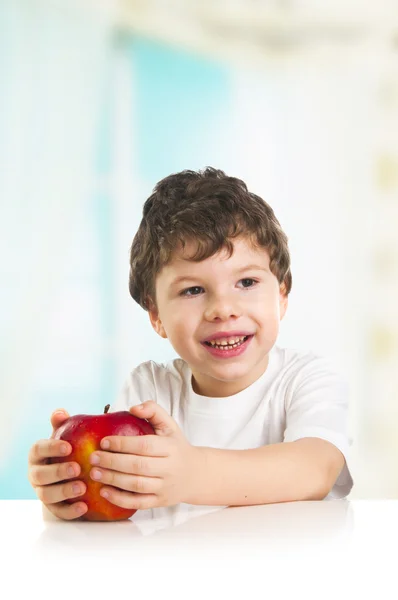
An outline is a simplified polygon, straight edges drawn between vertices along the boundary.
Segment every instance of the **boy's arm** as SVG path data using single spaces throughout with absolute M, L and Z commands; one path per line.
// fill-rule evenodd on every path
M 321 500 L 329 493 L 345 464 L 344 456 L 335 445 L 319 437 L 303 437 L 293 441 L 274 444 L 247 450 L 228 450 L 194 446 L 190 444 L 176 422 L 166 411 L 152 400 L 130 408 L 132 414 L 148 420 L 154 428 L 155 435 L 135 436 L 109 436 L 101 440 L 101 450 L 94 452 L 89 459 L 93 467 L 91 477 L 102 482 L 101 494 L 114 504 L 126 508 L 144 509 L 173 505 L 180 502 L 203 505 L 236 506 L 306 500 Z
M 199 448 L 201 456 L 195 476 L 195 487 L 186 501 L 192 504 L 225 505 L 231 506 L 261 504 L 303 500 L 321 500 L 329 493 L 345 464 L 344 456 L 333 444 L 319 438 L 303 438 L 293 442 L 279 443 L 248 450 L 225 450 L 210 448 Z

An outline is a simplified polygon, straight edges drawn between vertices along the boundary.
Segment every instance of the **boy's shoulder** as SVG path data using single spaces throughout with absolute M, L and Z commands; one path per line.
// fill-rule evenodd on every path
M 183 386 L 184 372 L 186 372 L 187 364 L 181 358 L 177 358 L 164 363 L 160 363 L 150 360 L 141 363 L 131 370 L 113 407 L 114 410 L 122 410 L 138 402 L 142 402 L 151 399 L 164 404 L 165 408 L 169 409 L 167 402 L 173 397 L 179 397 L 181 390 Z
M 159 362 L 152 360 L 145 361 L 137 365 L 130 373 L 130 377 L 139 379 L 143 379 L 151 383 L 155 382 L 159 380 L 164 380 L 168 379 L 177 382 L 182 380 L 189 370 L 189 365 L 182 359 L 178 357 L 165 362 Z
M 296 374 L 301 373 L 305 374 L 317 370 L 323 370 L 338 373 L 338 368 L 331 359 L 327 357 L 310 350 L 299 350 L 295 348 L 287 347 L 274 346 L 270 355 L 270 362 L 277 372 Z
M 337 394 L 339 396 L 344 397 L 348 394 L 349 388 L 348 382 L 346 376 L 341 370 L 331 357 L 327 357 L 310 350 L 303 351 L 291 348 L 274 347 L 271 364 L 273 381 L 279 388 L 284 390 L 285 397 L 294 397 L 309 396 L 317 391 L 322 390 L 323 395 L 327 389 L 332 396 Z

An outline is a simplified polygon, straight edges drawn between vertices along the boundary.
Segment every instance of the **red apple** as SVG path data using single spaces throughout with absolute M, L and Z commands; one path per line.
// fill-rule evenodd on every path
M 69 503 L 83 501 L 88 505 L 88 511 L 80 518 L 90 521 L 111 521 L 127 519 L 135 513 L 137 509 L 127 509 L 119 507 L 111 503 L 99 494 L 102 484 L 91 479 L 90 472 L 93 467 L 89 461 L 91 454 L 95 451 L 100 449 L 100 441 L 107 436 L 129 436 L 146 435 L 155 433 L 150 423 L 143 419 L 137 418 L 127 411 L 108 413 L 109 405 L 107 405 L 103 415 L 76 415 L 69 418 L 53 433 L 52 438 L 59 439 L 69 442 L 72 447 L 72 453 L 64 457 L 50 458 L 51 463 L 75 461 L 81 466 L 81 474 L 74 479 L 83 480 L 87 487 L 86 493 L 73 500 L 68 500 Z

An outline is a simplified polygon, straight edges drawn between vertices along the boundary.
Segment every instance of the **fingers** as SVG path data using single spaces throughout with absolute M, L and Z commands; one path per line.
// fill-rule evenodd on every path
M 80 517 L 87 512 L 88 508 L 84 502 L 76 502 L 72 504 L 66 503 L 60 503 L 56 504 L 52 504 L 46 505 L 46 508 L 55 516 L 60 519 L 65 520 L 71 520 L 76 519 Z
M 66 410 L 62 409 L 58 409 L 52 413 L 50 420 L 51 420 L 51 424 L 53 428 L 53 431 L 59 427 L 65 420 L 69 418 L 69 414 Z
M 63 463 L 58 463 L 42 465 L 32 465 L 29 470 L 28 475 L 29 480 L 32 486 L 44 486 L 56 483 L 78 477 L 81 471 L 80 465 L 75 462 L 67 462 Z
M 163 484 L 163 479 L 154 477 L 148 477 L 99 469 L 96 468 L 91 470 L 90 475 L 93 480 L 128 491 L 143 494 L 155 494 L 159 492 Z
M 86 485 L 81 481 L 75 481 L 72 482 L 62 483 L 45 486 L 39 486 L 35 488 L 36 493 L 39 499 L 46 505 L 62 502 L 66 500 L 73 499 L 83 495 L 86 491 Z
M 160 406 L 155 402 L 151 400 L 141 404 L 132 407 L 128 410 L 135 416 L 148 420 L 153 427 L 157 435 L 165 436 L 169 436 L 180 431 L 180 430 L 176 422 L 167 412 L 167 411 Z
M 155 435 L 143 435 L 141 436 L 109 436 L 101 440 L 101 447 L 107 450 L 108 454 L 112 452 L 117 453 L 132 454 L 156 457 L 166 457 L 170 455 L 170 449 L 174 443 L 168 438 Z M 100 452 L 97 454 L 105 454 Z
M 58 463 L 47 465 L 35 465 L 31 467 L 28 474 L 30 482 L 34 488 L 39 499 L 46 505 L 60 502 L 78 497 L 82 495 L 86 492 L 86 485 L 81 481 L 64 481 L 76 477 L 80 474 L 80 466 L 74 462 L 69 463 Z
M 140 510 L 144 510 L 161 506 L 166 506 L 165 502 L 155 494 L 136 494 L 114 488 L 107 488 L 102 491 L 107 493 L 106 499 L 112 503 L 123 508 Z
M 35 465 L 44 464 L 48 458 L 57 457 L 64 457 L 71 453 L 72 449 L 70 444 L 61 440 L 47 439 L 43 440 L 40 440 L 31 447 L 29 454 L 29 465 Z
M 36 442 L 31 448 L 29 454 L 29 466 L 28 477 L 39 499 L 45 504 L 47 509 L 56 517 L 65 520 L 77 519 L 86 513 L 88 508 L 86 503 L 77 501 L 72 503 L 68 502 L 84 495 L 87 489 L 84 482 L 76 480 L 81 471 L 80 466 L 75 462 L 67 462 L 47 464 L 49 458 L 65 457 L 73 451 L 70 444 L 61 440 L 47 439 Z M 58 409 L 51 414 L 51 422 L 54 432 L 69 416 L 68 412 L 62 409 Z M 64 481 L 69 479 L 75 479 L 72 481 Z
M 94 453 L 90 457 L 90 462 L 93 466 L 125 473 L 130 474 L 143 475 L 151 477 L 156 477 L 163 476 L 168 466 L 162 458 L 144 456 L 127 454 L 114 454 L 110 452 L 103 452 L 99 451 Z

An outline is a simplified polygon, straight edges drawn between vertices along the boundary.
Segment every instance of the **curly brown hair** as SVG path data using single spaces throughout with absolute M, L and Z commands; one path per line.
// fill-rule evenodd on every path
M 186 170 L 166 177 L 157 183 L 152 194 L 144 203 L 142 219 L 131 246 L 130 261 L 129 290 L 132 297 L 146 311 L 152 306 L 156 307 L 156 297 L 155 282 L 157 274 L 171 261 L 174 251 L 181 246 L 183 250 L 187 241 L 194 239 L 197 245 L 196 253 L 188 259 L 196 263 L 212 256 L 225 247 L 231 257 L 233 253 L 232 239 L 240 236 L 251 241 L 254 247 L 267 249 L 270 259 L 270 270 L 275 275 L 287 295 L 291 291 L 292 281 L 288 240 L 279 223 L 271 207 L 260 197 L 248 191 L 246 184 L 240 179 L 228 176 L 221 170 L 208 167 L 199 171 Z

